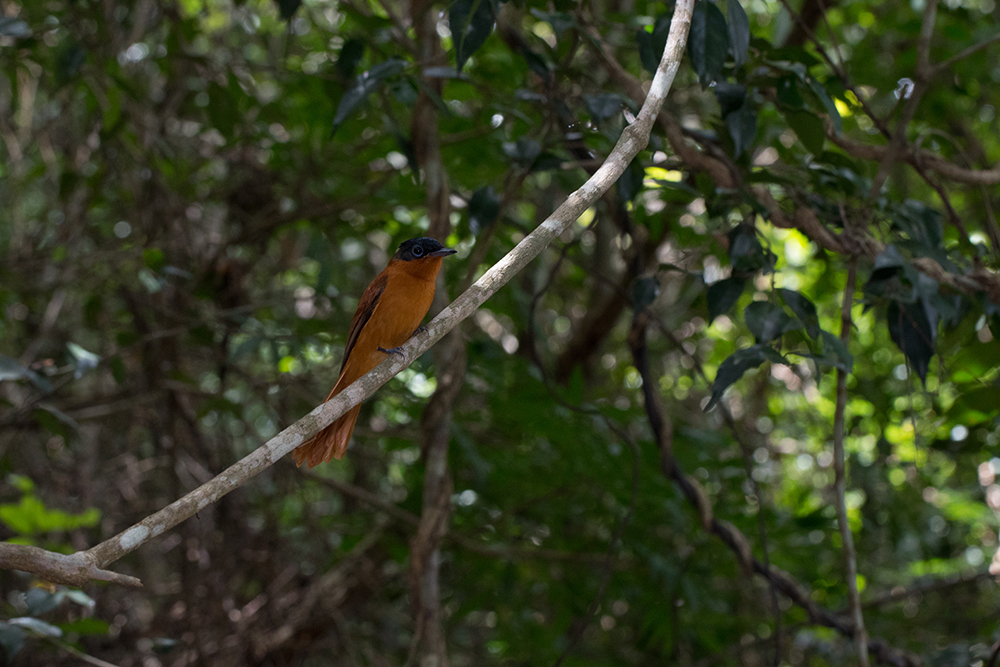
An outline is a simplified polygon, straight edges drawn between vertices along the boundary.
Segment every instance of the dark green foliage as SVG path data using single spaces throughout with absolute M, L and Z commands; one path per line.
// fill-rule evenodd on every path
M 707 87 L 720 76 L 730 47 L 729 34 L 725 17 L 715 4 L 709 1 L 695 3 L 688 40 L 688 52 L 693 70 L 697 74 L 703 88 Z
M 302 0 L 275 0 L 279 8 L 280 12 L 281 18 L 289 22 L 292 19 L 302 3 Z
M 477 235 L 494 223 L 500 211 L 501 200 L 492 186 L 484 186 L 474 192 L 468 204 L 470 233 Z
M 729 312 L 743 293 L 745 285 L 745 280 L 738 277 L 731 277 L 716 282 L 709 286 L 706 293 L 708 305 L 709 317 L 710 322 L 718 316 Z
M 670 21 L 670 15 L 662 15 L 657 18 L 650 31 L 640 29 L 637 33 L 637 41 L 640 59 L 643 68 L 651 74 L 655 74 L 663 53 L 669 31 Z
M 497 6 L 496 0 L 456 0 L 449 10 L 449 26 L 452 33 L 455 48 L 456 68 L 461 71 L 470 56 L 480 48 L 490 34 L 493 28 Z
M 706 411 L 711 410 L 721 399 L 727 388 L 740 379 L 747 371 L 758 367 L 766 361 L 774 363 L 789 363 L 782 356 L 771 347 L 765 344 L 757 344 L 737 351 L 723 361 L 719 368 L 712 386 L 711 398 L 705 408 Z
M 95 583 L 83 593 L 3 570 L 0 651 L 13 667 L 77 666 L 78 651 L 113 664 L 358 665 L 429 663 L 414 647 L 419 591 L 435 583 L 411 575 L 418 522 L 444 510 L 437 582 L 449 663 L 460 666 L 563 665 L 772 665 L 837 667 L 855 664 L 854 643 L 781 595 L 776 619 L 767 584 L 709 530 L 685 491 L 696 483 L 715 519 L 740 531 L 755 557 L 782 569 L 822 609 L 846 618 L 847 594 L 831 467 L 838 370 L 844 372 L 847 506 L 870 635 L 928 665 L 987 663 L 996 635 L 997 587 L 986 571 L 996 554 L 1000 432 L 1000 304 L 995 304 L 997 185 L 982 170 L 1000 160 L 995 45 L 968 50 L 990 39 L 995 9 L 939 6 L 930 55 L 932 65 L 963 53 L 930 79 L 881 190 L 871 188 L 905 103 L 893 94 L 901 78 L 914 76 L 922 16 L 910 6 L 851 2 L 828 6 L 807 37 L 783 9 L 698 1 L 685 57 L 648 145 L 590 210 L 455 331 L 465 357 L 432 350 L 365 402 L 348 456 L 307 473 L 282 460 L 108 568 L 143 578 L 142 591 Z M 664 49 L 675 4 L 464 1 L 447 4 L 184 0 L 176 3 L 50 0 L 5 4 L 0 34 L 0 539 L 68 553 L 107 539 L 219 473 L 320 403 L 334 384 L 357 299 L 403 239 L 432 234 L 460 252 L 446 261 L 438 301 L 443 306 L 507 254 L 601 166 L 635 116 Z M 425 433 L 441 405 L 448 404 L 447 486 L 440 506 L 428 507 Z M 451 358 L 466 360 L 463 381 L 451 402 L 432 397 Z M 844 287 L 853 264 L 857 285 L 843 342 Z M 659 440 L 644 406 L 651 395 L 664 411 Z M 688 488 L 663 473 L 672 463 L 690 477 Z
M 738 69 L 746 60 L 751 36 L 749 20 L 739 0 L 727 0 L 727 23 L 730 47 L 735 61 L 735 65 Z
M 357 77 L 353 87 L 346 91 L 339 103 L 333 121 L 335 132 L 340 126 L 370 94 L 379 88 L 385 80 L 400 73 L 407 64 L 403 61 L 396 59 L 392 59 L 387 61 L 380 63 Z

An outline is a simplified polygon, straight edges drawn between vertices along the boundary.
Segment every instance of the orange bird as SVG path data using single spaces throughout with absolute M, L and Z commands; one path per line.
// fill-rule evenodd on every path
M 436 279 L 444 257 L 457 252 L 430 238 L 414 238 L 402 243 L 386 267 L 364 291 L 352 320 L 339 377 L 325 401 L 329 400 L 380 363 L 390 353 L 402 354 L 398 348 L 414 334 L 429 309 L 434 296 Z M 309 441 L 294 450 L 293 456 L 298 466 L 306 462 L 310 468 L 320 463 L 343 458 L 361 408 L 359 404 L 322 430 Z

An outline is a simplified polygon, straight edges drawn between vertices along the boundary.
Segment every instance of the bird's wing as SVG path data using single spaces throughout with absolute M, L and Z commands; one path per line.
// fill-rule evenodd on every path
M 341 375 L 364 326 L 370 319 L 375 310 L 381 296 L 385 290 L 387 282 L 387 276 L 384 271 L 368 286 L 362 296 L 352 321 L 340 371 Z

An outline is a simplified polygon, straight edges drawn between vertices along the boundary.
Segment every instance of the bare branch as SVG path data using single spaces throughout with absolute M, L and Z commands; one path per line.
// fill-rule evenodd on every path
M 141 588 L 142 584 L 137 578 L 108 571 L 98 568 L 93 560 L 87 557 L 85 553 L 66 555 L 48 551 L 32 546 L 0 542 L 0 569 L 15 570 L 28 572 L 53 583 L 75 586 L 81 586 L 93 580 L 104 581 L 134 587 Z
M 876 596 L 864 602 L 862 606 L 866 608 L 877 607 L 898 602 L 909 597 L 969 584 L 974 584 L 981 580 L 994 576 L 987 570 L 985 571 L 959 575 L 919 583 L 909 587 L 897 587 L 888 592 Z
M 969 47 L 932 67 L 931 75 L 938 75 L 950 67 L 956 62 L 966 58 L 985 48 L 986 48 L 1000 41 L 1000 33 L 999 33 L 980 43 Z
M 935 171 L 951 181 L 973 185 L 995 185 L 1000 183 L 1000 163 L 989 169 L 976 170 L 958 166 L 930 151 L 916 150 L 910 147 L 905 147 L 897 158 L 913 165 L 919 164 L 928 169 Z M 871 160 L 883 160 L 887 153 L 888 147 L 863 144 L 852 140 L 843 135 L 836 135 L 831 124 L 828 128 L 827 137 L 854 157 Z

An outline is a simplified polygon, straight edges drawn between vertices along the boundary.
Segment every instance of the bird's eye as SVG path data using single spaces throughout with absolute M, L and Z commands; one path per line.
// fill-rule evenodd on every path
M 422 246 L 418 245 L 413 247 L 412 252 L 413 256 L 417 257 L 421 257 L 424 253 L 424 250 Z

